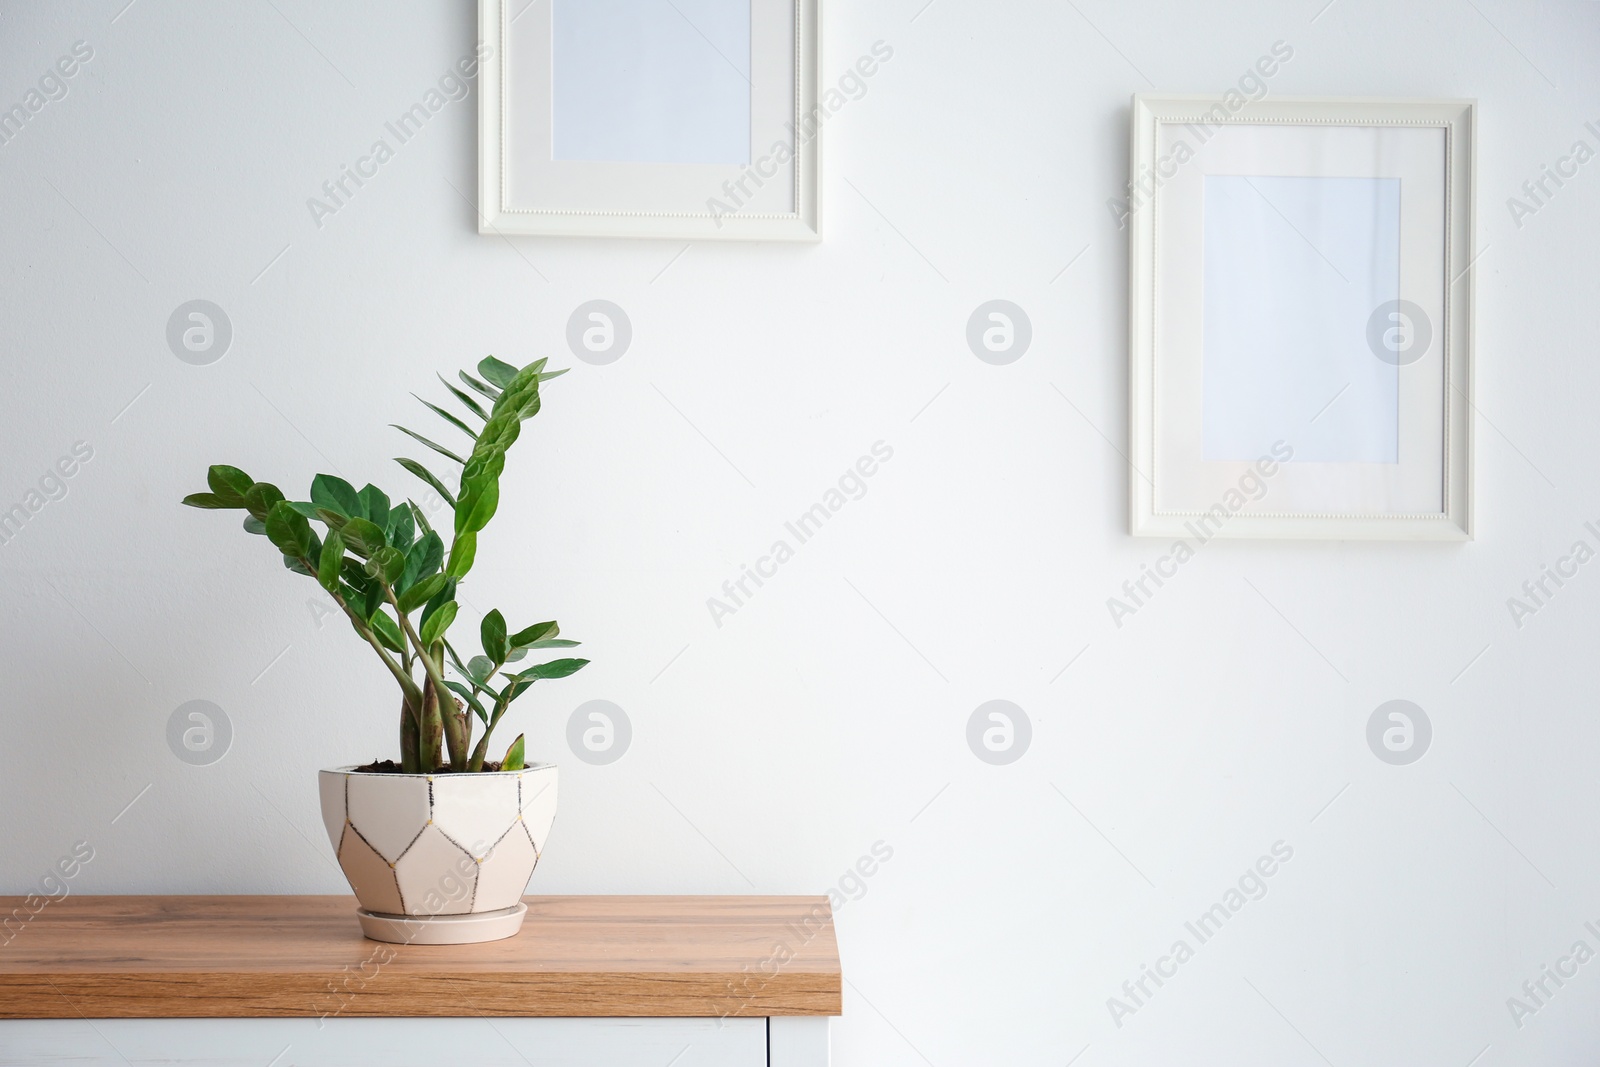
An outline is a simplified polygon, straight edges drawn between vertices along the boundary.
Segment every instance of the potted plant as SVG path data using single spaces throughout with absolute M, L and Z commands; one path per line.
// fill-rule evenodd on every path
M 394 427 L 462 468 L 455 493 L 416 459 L 399 458 L 398 463 L 433 489 L 453 514 L 448 544 L 412 499 L 396 504 L 373 484 L 358 490 L 341 478 L 321 473 L 312 480 L 307 501 L 290 501 L 277 487 L 227 465 L 209 467 L 209 492 L 187 496 L 182 503 L 196 508 L 245 511 L 244 529 L 271 542 L 288 570 L 319 582 L 401 689 L 398 759 L 324 770 L 319 775 L 323 818 L 339 861 L 358 899 L 360 924 L 370 939 L 452 945 L 515 935 L 527 910 L 520 900 L 547 839 L 555 813 L 558 769 L 551 763 L 526 764 L 521 734 L 497 761 L 489 759 L 491 737 L 512 704 L 538 681 L 569 676 L 589 661 L 567 657 L 522 667 L 529 652 L 574 646 L 551 620 L 511 631 L 499 609 L 490 611 L 480 622 L 481 652 L 463 660 L 450 636 L 458 613 L 457 590 L 474 566 L 480 534 L 495 514 L 507 452 L 540 406 L 540 383 L 565 372 L 546 372 L 543 359 L 519 369 L 490 356 L 460 378 L 465 390 L 439 377 L 463 411 L 459 415 L 422 399 L 422 403 L 472 442 L 465 457 L 405 427 Z

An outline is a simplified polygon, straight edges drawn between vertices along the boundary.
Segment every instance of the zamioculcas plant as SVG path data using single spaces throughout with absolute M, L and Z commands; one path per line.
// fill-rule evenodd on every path
M 394 427 L 461 468 L 455 491 L 415 459 L 397 458 L 403 468 L 428 484 L 454 513 L 448 546 L 415 501 L 396 503 L 370 483 L 359 491 L 342 478 L 318 473 L 305 501 L 289 501 L 279 488 L 225 464 L 208 468 L 209 492 L 190 495 L 182 503 L 196 508 L 245 511 L 244 530 L 264 537 L 282 554 L 285 568 L 319 582 L 392 675 L 402 691 L 399 771 L 406 773 L 510 771 L 525 767 L 524 738 L 519 735 L 496 767 L 487 760 L 491 735 L 514 701 L 540 680 L 566 677 L 586 665 L 586 659 L 563 658 L 516 669 L 530 651 L 571 647 L 579 642 L 561 639 L 557 622 L 539 622 L 511 633 L 500 610 L 489 611 L 480 624 L 481 653 L 463 660 L 448 635 L 458 613 L 457 590 L 475 563 L 479 536 L 496 513 L 507 452 L 518 438 L 522 423 L 540 411 L 540 384 L 566 371 L 545 372 L 543 359 L 519 369 L 490 356 L 478 365 L 478 377 L 463 371 L 459 377 L 470 393 L 439 377 L 463 410 L 460 416 L 419 397 L 422 403 L 470 440 L 464 456 L 408 428 Z M 474 745 L 474 717 L 484 729 Z

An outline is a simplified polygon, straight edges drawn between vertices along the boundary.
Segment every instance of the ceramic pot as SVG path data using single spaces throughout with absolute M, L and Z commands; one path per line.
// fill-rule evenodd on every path
M 359 903 L 358 916 L 366 937 L 391 943 L 456 944 L 496 940 L 515 935 L 527 910 L 521 899 L 545 845 L 555 815 L 558 773 L 554 764 L 536 764 L 519 771 L 472 773 L 408 774 L 361 772 L 352 767 L 320 771 L 319 780 L 323 820 L 340 864 Z

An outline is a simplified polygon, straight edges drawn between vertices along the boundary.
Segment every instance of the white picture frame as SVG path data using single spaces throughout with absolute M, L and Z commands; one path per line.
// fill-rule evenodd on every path
M 735 49 L 718 49 L 711 35 L 689 21 L 683 5 L 661 5 L 667 16 L 684 19 L 681 36 L 694 48 L 708 47 L 714 74 L 736 74 L 748 83 L 748 158 L 735 161 L 722 150 L 721 159 L 558 158 L 567 142 L 559 131 L 589 127 L 579 116 L 563 126 L 564 108 L 581 94 L 568 90 L 558 97 L 558 42 L 576 41 L 604 56 L 604 44 L 566 32 L 555 23 L 557 6 L 579 0 L 478 0 L 482 56 L 479 89 L 479 232 L 483 234 L 815 242 L 821 239 L 822 112 L 818 110 L 821 69 L 821 0 L 748 0 L 748 58 Z M 644 74 L 633 73 L 641 82 L 630 99 L 648 104 L 656 92 L 670 93 L 675 82 L 657 80 L 643 93 Z M 726 131 L 725 113 L 705 121 Z M 592 70 L 576 59 L 561 70 Z M 662 113 L 681 116 L 683 109 L 668 107 Z M 616 95 L 627 96 L 631 88 L 623 84 Z M 596 152 L 593 143 L 574 150 Z
M 1471 100 L 1263 98 L 1250 101 L 1233 92 L 1229 97 L 1140 94 L 1132 100 L 1129 199 L 1130 531 L 1133 536 L 1464 541 L 1473 538 L 1473 291 L 1476 106 Z

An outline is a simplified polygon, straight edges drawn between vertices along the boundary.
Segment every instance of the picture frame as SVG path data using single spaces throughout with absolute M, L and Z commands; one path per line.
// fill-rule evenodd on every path
M 1473 538 L 1473 410 L 1476 104 L 1470 100 L 1247 98 L 1141 94 L 1132 99 L 1130 177 L 1124 217 L 1129 233 L 1130 532 L 1135 536 L 1463 541 Z
M 485 234 L 815 242 L 821 238 L 821 0 L 702 0 L 697 4 L 663 4 L 643 21 L 621 0 L 479 0 L 479 19 L 483 53 L 479 91 L 479 232 Z

